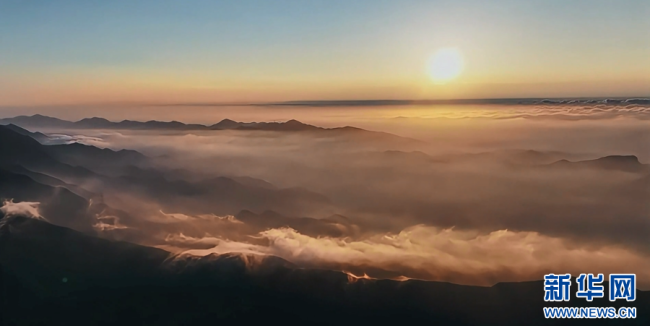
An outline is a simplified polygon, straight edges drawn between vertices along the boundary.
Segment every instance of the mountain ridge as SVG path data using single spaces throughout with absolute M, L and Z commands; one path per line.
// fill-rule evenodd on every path
M 9 295 L 3 314 L 9 321 L 30 320 L 29 324 L 78 321 L 106 325 L 127 319 L 137 324 L 157 323 L 164 318 L 166 325 L 188 324 L 187 315 L 192 315 L 191 325 L 217 321 L 242 322 L 261 322 L 270 317 L 290 316 L 284 324 L 356 325 L 390 320 L 426 322 L 459 325 L 546 325 L 549 321 L 543 318 L 542 306 L 562 306 L 562 303 L 543 302 L 543 281 L 497 283 L 492 286 L 473 286 L 434 281 L 373 279 L 358 278 L 340 271 L 298 268 L 286 260 L 272 256 L 258 256 L 236 253 L 202 256 L 175 256 L 164 250 L 124 242 L 101 239 L 31 218 L 14 216 L 0 220 L 0 282 L 4 282 L 4 295 Z M 647 324 L 650 292 L 637 290 L 638 318 L 627 322 L 631 325 Z M 578 307 L 625 306 L 625 302 L 611 302 L 601 298 L 592 302 L 580 301 L 573 304 Z M 571 320 L 556 320 L 558 325 L 573 324 Z M 27 311 L 40 311 L 36 315 Z M 132 309 L 139 302 L 138 309 Z
M 324 128 L 304 123 L 294 119 L 291 119 L 284 122 L 240 122 L 229 119 L 224 119 L 216 123 L 210 125 L 196 124 L 188 124 L 177 121 L 159 121 L 155 120 L 143 121 L 124 120 L 117 122 L 98 117 L 85 118 L 77 121 L 70 121 L 42 115 L 36 114 L 31 116 L 19 116 L 0 119 L 0 124 L 10 125 L 11 124 L 22 127 L 28 126 L 37 127 L 61 127 L 73 129 L 100 129 L 104 128 L 109 129 L 129 129 L 162 130 L 230 130 L 234 129 L 245 130 L 291 131 L 328 130 L 351 131 L 369 131 L 364 129 L 347 126 L 332 128 Z
M 617 170 L 619 171 L 637 173 L 650 171 L 650 165 L 641 163 L 636 155 L 610 155 L 591 160 L 571 161 L 564 159 L 560 160 L 548 165 L 548 167 L 565 168 L 582 167 L 594 169 L 609 170 Z
M 39 115 L 31 115 L 0 119 L 0 125 L 12 124 L 24 128 L 48 129 L 47 128 L 71 130 L 96 129 L 128 130 L 139 131 L 147 130 L 156 131 L 195 132 L 223 131 L 227 130 L 236 131 L 254 131 L 280 133 L 304 133 L 308 135 L 324 135 L 338 137 L 354 137 L 359 141 L 384 144 L 381 146 L 398 146 L 415 149 L 421 149 L 429 143 L 421 140 L 380 131 L 373 131 L 351 126 L 327 128 L 307 124 L 294 119 L 283 122 L 239 122 L 229 119 L 224 119 L 212 125 L 188 124 L 176 121 L 167 122 L 154 120 L 143 122 L 139 121 L 125 120 L 118 122 L 113 122 L 103 118 L 96 117 L 83 119 L 75 122 Z

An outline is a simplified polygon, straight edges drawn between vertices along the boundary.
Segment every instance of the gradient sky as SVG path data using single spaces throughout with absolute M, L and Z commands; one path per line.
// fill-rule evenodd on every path
M 264 101 L 335 99 L 452 98 L 650 96 L 650 2 L 646 0 L 493 0 L 438 1 L 328 0 L 220 1 L 196 0 L 188 1 L 0 0 L 0 105 L 30 105 L 138 101 L 157 102 Z M 465 70 L 459 78 L 445 85 L 437 85 L 427 76 L 427 61 L 438 48 L 457 47 L 464 56 Z

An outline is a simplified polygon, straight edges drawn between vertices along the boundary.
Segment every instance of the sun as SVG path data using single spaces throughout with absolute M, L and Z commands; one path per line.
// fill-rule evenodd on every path
M 464 66 L 462 57 L 459 51 L 454 48 L 444 48 L 437 51 L 430 59 L 428 69 L 429 74 L 432 80 L 437 83 L 446 83 L 458 77 L 463 70 L 463 66 Z

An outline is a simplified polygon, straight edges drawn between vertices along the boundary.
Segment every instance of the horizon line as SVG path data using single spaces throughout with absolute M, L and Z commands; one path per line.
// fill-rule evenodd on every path
M 554 102 L 558 104 L 571 104 L 566 101 L 576 101 L 579 103 L 586 103 L 583 101 L 601 101 L 612 100 L 612 105 L 617 101 L 621 103 L 626 103 L 626 101 L 648 101 L 650 104 L 650 96 L 608 96 L 603 97 L 538 97 L 494 98 L 468 98 L 446 99 L 348 99 L 326 100 L 297 100 L 266 102 L 190 102 L 153 104 L 152 106 L 346 106 L 365 105 L 369 106 L 378 105 L 406 105 L 429 104 L 536 104 L 541 101 L 549 101 L 547 104 Z
M 568 102 L 574 101 L 578 104 L 590 104 L 599 101 L 612 100 L 612 104 L 616 104 L 616 100 L 625 105 L 625 101 L 641 101 L 650 104 L 650 94 L 645 96 L 605 96 L 591 97 L 587 96 L 573 97 L 507 97 L 485 98 L 464 98 L 442 99 L 360 99 L 310 100 L 262 101 L 258 102 L 236 101 L 194 102 L 159 103 L 148 101 L 115 101 L 83 103 L 27 105 L 0 105 L 0 108 L 41 107 L 82 106 L 125 106 L 129 105 L 148 106 L 266 106 L 374 106 L 409 105 L 428 104 L 432 105 L 441 104 L 453 105 L 472 104 L 508 104 L 512 105 L 539 104 L 573 104 Z M 584 101 L 592 101 L 590 103 Z

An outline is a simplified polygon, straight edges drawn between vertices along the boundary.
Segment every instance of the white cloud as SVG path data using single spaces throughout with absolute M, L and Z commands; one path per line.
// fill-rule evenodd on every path
M 231 252 L 253 253 L 278 256 L 299 265 L 345 269 L 349 267 L 369 268 L 368 274 L 373 277 L 372 268 L 393 272 L 406 277 L 484 285 L 490 285 L 500 281 L 539 280 L 547 273 L 611 273 L 622 270 L 638 274 L 641 284 L 650 284 L 650 259 L 627 249 L 610 246 L 591 248 L 572 244 L 563 239 L 545 236 L 535 232 L 516 232 L 501 230 L 486 234 L 418 225 L 406 229 L 396 234 L 380 234 L 361 240 L 325 237 L 310 237 L 289 228 L 271 229 L 260 233 L 259 237 L 268 240 L 268 246 L 225 240 L 214 237 L 194 238 L 181 235 L 167 237 L 167 243 L 185 254 L 201 256 L 213 253 L 221 254 Z M 184 245 L 196 247 L 196 243 L 213 247 L 209 249 L 182 250 Z
M 47 220 L 42 216 L 40 214 L 38 208 L 40 204 L 39 202 L 22 202 L 14 203 L 13 200 L 8 200 L 3 202 L 3 206 L 0 207 L 0 211 L 4 215 L 8 217 L 15 216 L 21 216 L 43 220 Z

